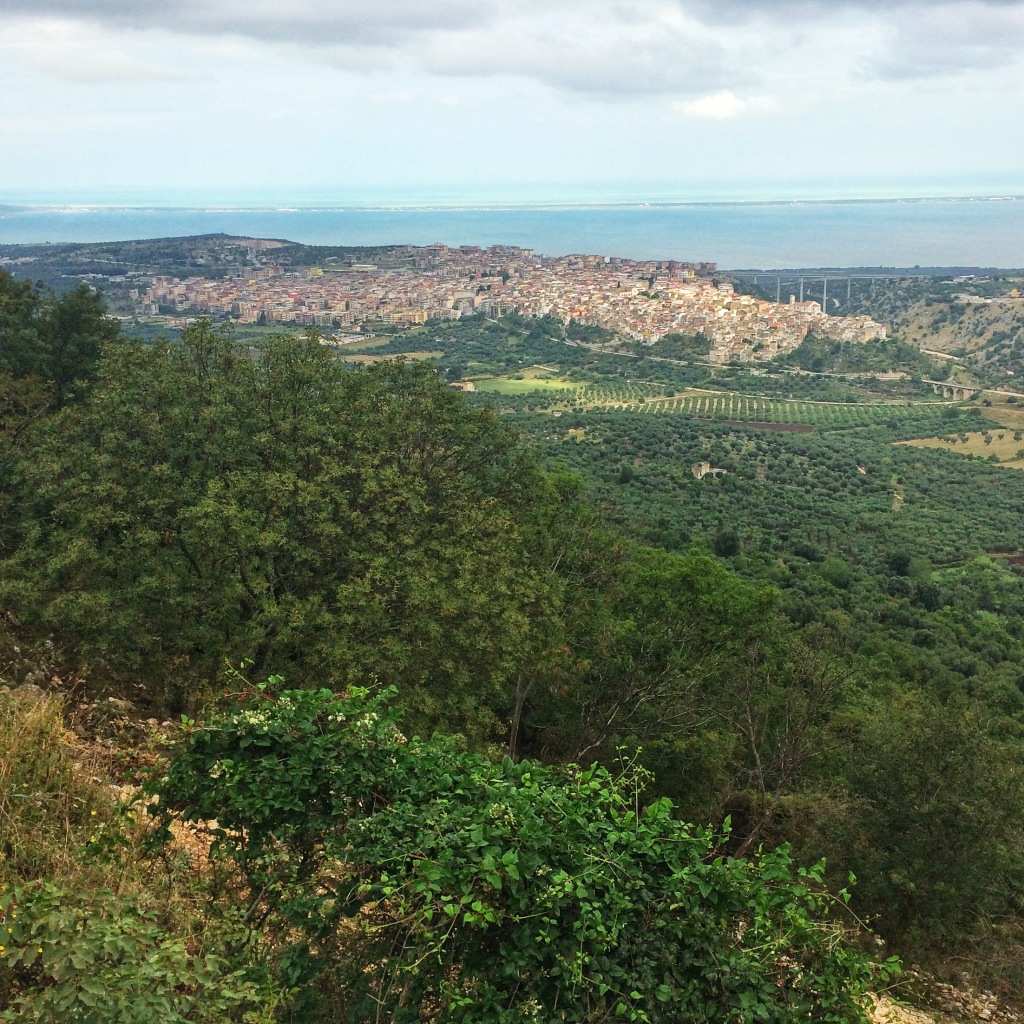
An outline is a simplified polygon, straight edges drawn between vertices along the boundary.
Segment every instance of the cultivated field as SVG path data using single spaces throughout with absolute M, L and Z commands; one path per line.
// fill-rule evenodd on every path
M 588 389 L 581 397 L 585 404 L 611 408 L 618 407 L 644 415 L 680 414 L 702 419 L 720 420 L 779 428 L 789 425 L 795 428 L 802 426 L 830 428 L 859 427 L 882 423 L 914 421 L 931 424 L 938 421 L 944 407 L 928 402 L 909 405 L 896 403 L 839 403 L 792 399 L 767 398 L 742 394 L 691 390 L 669 397 L 648 394 L 635 397 L 632 401 L 621 399 L 609 401 L 602 395 L 595 395 L 594 389 Z
M 472 378 L 477 390 L 494 392 L 502 394 L 524 394 L 541 391 L 547 392 L 556 391 L 574 392 L 584 386 L 581 382 L 571 381 L 558 375 L 555 368 L 538 365 L 524 368 L 519 375 L 522 379 L 510 377 L 490 377 L 484 376 Z
M 1024 469 L 1024 432 L 1007 428 L 994 428 L 990 430 L 956 434 L 952 433 L 900 442 L 898 443 L 913 447 L 945 449 L 959 454 L 989 458 L 994 456 L 1000 464 L 1013 468 Z
M 439 351 L 425 351 L 423 352 L 407 352 L 396 354 L 378 355 L 357 353 L 342 355 L 338 357 L 340 361 L 361 365 L 370 365 L 387 360 L 406 359 L 410 361 L 416 361 L 439 358 L 444 354 Z
M 933 401 L 908 402 L 899 401 L 839 402 L 792 398 L 765 397 L 740 393 L 690 388 L 675 392 L 667 385 L 653 381 L 612 378 L 583 383 L 558 376 L 551 367 L 535 366 L 522 371 L 522 378 L 473 376 L 477 391 L 521 396 L 535 394 L 538 409 L 545 407 L 552 412 L 589 409 L 643 415 L 679 415 L 780 431 L 853 428 L 884 424 L 905 428 L 909 423 L 923 434 L 938 432 L 952 403 Z

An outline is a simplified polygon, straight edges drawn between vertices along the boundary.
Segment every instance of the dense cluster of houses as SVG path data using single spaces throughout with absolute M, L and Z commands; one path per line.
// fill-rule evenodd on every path
M 424 247 L 400 247 L 389 254 L 401 267 L 331 261 L 299 271 L 274 264 L 243 268 L 221 279 L 153 277 L 138 298 L 137 312 L 144 316 L 218 315 L 245 323 L 289 324 L 351 331 L 383 322 L 404 325 L 476 315 L 497 317 L 513 311 L 529 316 L 550 316 L 602 326 L 630 340 L 651 343 L 668 334 L 702 334 L 710 341 L 712 362 L 766 360 L 794 349 L 808 333 L 839 340 L 864 341 L 885 336 L 885 327 L 865 317 L 829 317 L 816 302 L 775 303 L 736 293 L 730 283 L 714 281 L 715 264 L 668 261 L 643 261 L 601 256 L 575 255 L 548 257 L 514 246 L 452 248 L 440 244 Z

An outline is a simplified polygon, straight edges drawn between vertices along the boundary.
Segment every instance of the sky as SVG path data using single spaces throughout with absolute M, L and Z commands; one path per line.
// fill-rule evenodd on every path
M 194 196 L 209 202 L 424 201 L 558 201 L 1024 194 L 1024 0 L 382 0 L 0 0 L 0 203 L 29 199 L 110 202 Z

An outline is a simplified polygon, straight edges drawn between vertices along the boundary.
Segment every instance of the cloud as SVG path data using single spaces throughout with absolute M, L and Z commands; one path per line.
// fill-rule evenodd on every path
M 1024 0 L 518 0 L 511 4 L 467 0 L 277 0 L 0 0 L 0 18 L 40 24 L 47 18 L 137 35 L 156 30 L 200 39 L 244 40 L 312 58 L 355 73 L 424 72 L 447 76 L 513 76 L 568 93 L 623 98 L 663 95 L 694 104 L 730 91 L 764 88 L 769 75 L 814 53 L 805 43 L 835 31 L 873 37 L 872 50 L 857 54 L 862 76 L 886 79 L 944 75 L 1002 65 L 1018 59 L 1024 40 Z M 144 76 L 148 70 L 126 50 L 114 47 L 102 59 L 48 60 L 52 73 L 84 81 Z M 821 58 L 821 66 L 835 78 L 840 72 Z M 708 109 L 725 110 L 729 105 L 721 100 Z M 158 77 L 162 69 L 149 65 L 149 74 Z M 45 54 L 36 65 L 47 67 Z
M 776 108 L 776 104 L 770 98 L 760 97 L 745 100 L 738 97 L 730 89 L 689 101 L 677 101 L 672 104 L 672 109 L 677 113 L 688 118 L 727 120 L 746 114 L 770 112 Z
M 135 34 L 157 30 L 185 37 L 246 39 L 292 52 L 298 51 L 342 69 L 363 73 L 423 71 L 448 76 L 515 76 L 568 92 L 625 97 L 663 93 L 692 94 L 713 87 L 739 83 L 724 63 L 727 50 L 716 39 L 717 30 L 690 16 L 673 0 L 519 0 L 513 5 L 486 4 L 475 0 L 293 0 L 286 6 L 278 0 L 163 0 L 159 3 L 139 3 L 135 0 L 0 0 L 0 13 L 38 23 L 46 17 Z
M 1024 48 L 1024 0 L 688 0 L 702 10 L 707 19 L 725 16 L 745 25 L 778 26 L 786 23 L 803 30 L 822 24 L 843 21 L 850 26 L 862 21 L 874 27 L 881 39 L 878 50 L 861 62 L 860 71 L 865 78 L 900 79 L 949 76 L 972 70 L 990 70 L 1019 60 Z
M 489 18 L 484 5 L 470 0 L 373 0 L 369 3 L 358 0 L 291 0 L 286 5 L 277 0 L 160 0 L 156 2 L 133 0 L 1 0 L 0 11 L 34 17 L 53 16 L 130 29 L 160 29 L 190 35 L 240 35 L 271 42 L 298 42 L 312 46 L 341 43 L 392 46 L 425 31 L 476 24 Z
M 99 31 L 69 22 L 48 21 L 30 26 L 23 24 L 10 28 L 0 37 L 0 52 L 16 55 L 29 67 L 51 78 L 74 85 L 89 85 L 135 83 L 174 83 L 197 80 L 196 74 L 159 61 L 150 61 L 128 52 L 122 47 L 114 44 Z
M 892 79 L 936 77 L 976 70 L 987 71 L 1014 63 L 1020 59 L 1024 43 L 1024 3 L 937 3 L 930 7 L 926 17 L 914 17 L 910 11 L 897 12 L 891 22 L 891 34 L 888 47 L 864 67 L 866 75 Z
M 813 13 L 844 12 L 860 13 L 869 12 L 915 11 L 919 16 L 937 7 L 935 0 L 676 0 L 682 5 L 690 9 L 700 9 L 706 16 L 727 14 L 730 19 L 753 20 L 765 19 L 790 21 Z M 1023 0 L 958 0 L 965 6 L 969 5 L 994 9 L 1010 9 L 1021 6 Z
M 449 75 L 503 75 L 523 77 L 563 91 L 623 98 L 657 94 L 692 94 L 736 79 L 726 69 L 727 53 L 709 30 L 666 6 L 655 12 L 636 7 L 590 0 L 589 16 L 567 22 L 559 6 L 505 26 L 500 33 L 488 26 L 435 37 L 424 44 L 421 62 L 427 72 Z

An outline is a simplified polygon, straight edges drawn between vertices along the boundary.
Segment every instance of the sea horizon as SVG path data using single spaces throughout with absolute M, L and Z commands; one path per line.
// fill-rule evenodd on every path
M 290 202 L 266 193 L 232 197 L 182 192 L 120 196 L 36 190 L 0 192 L 0 244 L 99 242 L 221 233 L 332 246 L 424 245 L 440 242 L 451 245 L 513 244 L 554 256 L 580 252 L 635 258 L 714 262 L 724 269 L 871 266 L 909 267 L 962 266 L 1011 269 L 1024 267 L 1024 189 L 954 195 L 750 197 L 679 196 L 651 190 L 568 196 L 522 196 L 499 202 L 489 195 L 425 195 L 422 190 L 393 191 L 384 199 L 384 189 L 346 198 L 296 195 Z
M 891 189 L 855 194 L 842 190 L 800 190 L 788 195 L 771 188 L 757 193 L 746 189 L 735 191 L 662 192 L 656 189 L 620 190 L 540 190 L 516 196 L 514 192 L 464 189 L 443 191 L 399 190 L 355 190 L 342 193 L 285 194 L 268 190 L 231 190 L 230 194 L 209 190 L 175 190 L 135 192 L 128 190 L 99 190 L 87 192 L 63 190 L 0 190 L 0 210 L 97 211 L 101 210 L 280 211 L 347 210 L 370 211 L 405 210 L 435 210 L 599 209 L 603 208 L 804 205 L 921 204 L 951 202 L 999 202 L 1024 200 L 1024 182 L 1002 189 L 950 189 L 913 193 Z

